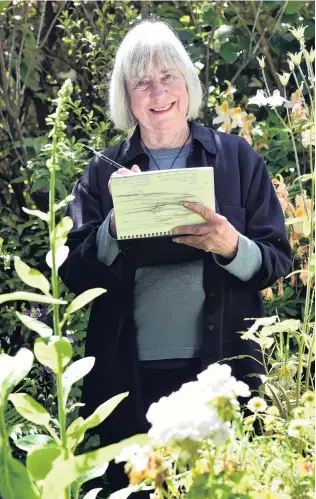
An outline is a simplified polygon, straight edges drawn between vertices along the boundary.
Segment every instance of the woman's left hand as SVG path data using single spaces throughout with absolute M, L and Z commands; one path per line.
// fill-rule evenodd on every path
M 184 206 L 192 211 L 202 216 L 207 223 L 202 224 L 188 225 L 176 227 L 171 231 L 175 234 L 181 234 L 181 237 L 174 238 L 173 241 L 177 243 L 182 243 L 209 252 L 215 253 L 225 258 L 230 259 L 235 258 L 238 247 L 238 233 L 235 228 L 231 225 L 225 217 L 220 215 L 203 205 L 191 202 L 185 202 Z

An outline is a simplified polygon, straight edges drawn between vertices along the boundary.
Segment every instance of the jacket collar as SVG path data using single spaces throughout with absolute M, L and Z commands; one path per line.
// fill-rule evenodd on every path
M 213 133 L 213 130 L 206 127 L 194 121 L 189 123 L 191 128 L 192 136 L 192 141 L 198 141 L 209 153 L 216 154 L 216 147 Z M 140 129 L 138 124 L 134 130 L 132 136 L 126 140 L 121 153 L 120 160 L 126 162 L 132 161 L 140 154 L 145 154 L 142 148 L 140 140 Z

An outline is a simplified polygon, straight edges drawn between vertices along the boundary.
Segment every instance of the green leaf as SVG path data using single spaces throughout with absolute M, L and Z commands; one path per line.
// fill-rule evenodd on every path
M 66 311 L 67 316 L 74 313 L 75 312 L 97 297 L 106 292 L 108 290 L 106 290 L 102 288 L 95 288 L 86 291 L 74 299 L 68 307 Z
M 34 358 L 33 353 L 29 350 L 25 348 L 21 348 L 14 357 L 6 354 L 0 354 L 0 399 L 6 397 L 8 391 L 12 390 L 23 378 L 28 374 L 32 367 Z
M 34 293 L 21 291 L 23 292 L 16 292 L 0 295 L 0 304 L 10 301 L 14 301 L 16 300 L 36 302 L 41 303 L 54 304 L 58 304 L 62 305 L 67 304 L 67 302 L 59 299 L 56 299 L 50 296 L 46 296 Z
M 50 415 L 44 407 L 43 407 L 35 400 L 29 395 L 25 393 L 17 393 L 9 395 L 9 399 L 13 404 L 16 410 L 26 419 L 37 425 L 47 426 L 50 420 Z
M 68 203 L 74 199 L 75 199 L 75 196 L 71 195 L 67 195 L 65 199 L 60 202 L 56 205 L 55 203 L 54 207 L 54 211 L 57 212 L 62 208 L 66 206 L 67 206 Z
M 115 458 L 121 451 L 125 447 L 135 444 L 146 445 L 150 440 L 147 434 L 139 434 L 117 443 L 97 450 L 92 452 L 71 458 L 63 462 L 55 462 L 51 471 L 44 480 L 41 499 L 52 499 L 52 497 L 59 497 L 69 485 L 80 478 L 85 473 L 98 467 Z
M 0 449 L 0 459 L 1 463 L 0 470 L 0 494 L 3 499 L 17 499 L 23 497 L 23 499 L 35 499 L 40 498 L 40 494 L 35 489 L 31 481 L 26 468 L 21 462 L 11 457 L 5 456 L 1 452 L 1 447 Z M 21 491 L 23 492 L 21 496 Z
M 32 330 L 36 332 L 42 337 L 48 337 L 52 335 L 53 334 L 53 330 L 48 326 L 41 322 L 27 315 L 16 312 L 17 317 L 18 317 L 25 326 Z
M 71 387 L 74 383 L 78 381 L 91 371 L 94 365 L 95 361 L 95 357 L 87 357 L 80 359 L 69 366 L 65 371 L 62 376 L 63 400 L 64 405 L 66 405 L 67 400 Z
M 72 347 L 70 342 L 67 338 L 63 337 L 52 336 L 47 339 L 41 338 L 37 338 L 34 345 L 34 352 L 37 359 L 40 363 L 48 367 L 55 373 L 57 373 L 59 369 L 58 365 L 58 361 L 60 358 L 60 364 L 63 369 L 70 361 L 72 357 Z
M 46 213 L 39 210 L 34 210 L 28 209 L 24 207 L 22 208 L 24 212 L 30 215 L 35 216 L 39 218 L 44 221 L 48 221 L 49 219 L 49 215 Z
M 235 62 L 237 60 L 239 48 L 237 44 L 230 43 L 226 43 L 220 46 L 220 54 L 226 62 L 230 63 L 231 64 Z
M 68 215 L 61 220 L 52 232 L 51 237 L 51 242 L 55 236 L 56 244 L 56 249 L 57 247 L 65 245 L 69 231 L 71 230 L 73 226 L 73 221 Z
M 30 452 L 27 457 L 26 465 L 28 470 L 31 474 L 34 480 L 37 481 L 44 480 L 48 474 L 51 470 L 53 466 L 54 461 L 59 458 L 63 453 L 63 449 L 55 445 L 51 445 L 43 448 L 37 448 Z
M 73 452 L 76 448 L 79 443 L 83 440 L 85 431 L 84 426 L 84 422 L 85 422 L 84 418 L 80 417 L 79 417 L 72 421 L 72 422 L 67 429 L 67 449 Z
M 97 495 L 102 489 L 103 488 L 96 488 L 91 490 L 82 498 L 85 499 L 96 499 Z
M 304 4 L 305 3 L 300 0 L 301 1 L 294 1 L 292 0 L 288 2 L 284 12 L 287 14 L 292 14 L 297 13 Z
M 49 295 L 50 286 L 49 282 L 43 274 L 39 271 L 30 267 L 17 257 L 15 257 L 14 265 L 17 273 L 21 280 L 31 287 L 37 288 L 41 290 L 45 295 Z
M 103 476 L 106 471 L 108 467 L 108 463 L 106 462 L 107 463 L 103 463 L 95 468 L 92 469 L 87 471 L 81 475 L 79 479 L 75 481 L 72 485 L 72 490 L 75 497 L 77 492 L 79 496 L 79 492 L 82 485 L 87 482 L 94 479 Z
M 55 258 L 56 268 L 58 269 L 64 262 L 67 258 L 69 253 L 69 247 L 67 246 L 60 246 L 56 249 Z M 46 262 L 48 266 L 52 269 L 52 252 L 51 250 L 47 253 L 46 258 Z
M 113 411 L 118 405 L 121 401 L 129 395 L 129 392 L 125 392 L 117 395 L 113 397 L 99 406 L 85 421 L 85 430 L 90 429 L 97 426 L 103 422 Z
M 27 452 L 28 452 L 39 446 L 43 447 L 47 445 L 55 444 L 55 442 L 53 438 L 47 435 L 35 434 L 33 435 L 28 435 L 20 438 L 14 441 L 14 443 L 18 448 Z
M 42 178 L 38 178 L 32 185 L 31 191 L 30 194 L 32 194 L 37 191 L 44 187 L 44 186 L 48 186 L 49 182 L 49 179 L 45 177 L 40 177 Z M 33 210 L 28 210 L 31 211 L 33 212 Z M 34 214 L 35 213 L 30 213 L 30 214 Z M 38 92 L 37 95 L 38 97 Z

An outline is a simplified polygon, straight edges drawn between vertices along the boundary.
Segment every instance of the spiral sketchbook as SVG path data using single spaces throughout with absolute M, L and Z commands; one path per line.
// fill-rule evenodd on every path
M 174 234 L 170 230 L 177 226 L 204 223 L 206 222 L 201 216 L 189 210 L 183 206 L 184 201 L 197 202 L 215 210 L 214 177 L 212 167 L 192 168 L 148 171 L 140 173 L 114 176 L 111 179 L 111 188 L 116 222 L 117 236 L 118 240 L 170 236 Z

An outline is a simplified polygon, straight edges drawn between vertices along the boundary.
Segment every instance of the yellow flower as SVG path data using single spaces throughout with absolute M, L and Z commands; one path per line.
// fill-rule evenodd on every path
M 232 120 L 232 128 L 240 127 L 244 126 L 243 125 L 244 118 L 248 115 L 247 114 L 244 110 L 243 112 L 240 106 L 239 106 L 235 108 L 232 108 L 230 111 L 230 116 Z

